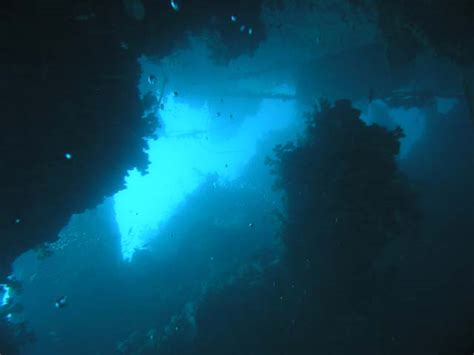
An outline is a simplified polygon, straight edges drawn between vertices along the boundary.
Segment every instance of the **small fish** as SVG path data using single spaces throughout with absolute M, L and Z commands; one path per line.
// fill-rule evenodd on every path
M 235 23 L 237 21 L 237 17 L 234 15 L 231 16 L 231 21 Z
M 67 304 L 67 296 L 63 296 L 59 298 L 55 301 L 55 307 L 59 309 L 64 308 Z
M 248 29 L 248 34 L 251 35 L 253 34 L 253 29 L 251 28 Z
M 155 75 L 150 75 L 148 78 L 148 83 L 151 85 L 155 85 L 157 81 L 157 79 Z
M 248 226 L 250 227 L 248 228 L 253 228 L 254 224 L 253 222 L 250 222 Z
M 129 48 L 127 43 L 123 41 L 121 42 L 120 43 L 120 47 L 121 49 L 128 50 Z
M 243 32 L 245 31 L 246 27 L 247 26 L 243 25 L 240 27 L 240 31 Z
M 217 117 L 220 117 L 222 115 L 220 114 L 222 113 L 218 112 L 216 113 Z
M 173 10 L 177 12 L 180 10 L 180 5 L 178 1 L 179 0 L 171 0 L 170 3 Z
M 178 95 L 179 95 L 177 91 L 174 91 L 173 94 L 176 98 Z

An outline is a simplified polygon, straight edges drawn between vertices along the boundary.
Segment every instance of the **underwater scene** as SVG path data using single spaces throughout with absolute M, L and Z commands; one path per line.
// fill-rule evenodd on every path
M 474 355 L 474 0 L 20 0 L 4 0 L 0 5 L 0 118 L 0 355 Z

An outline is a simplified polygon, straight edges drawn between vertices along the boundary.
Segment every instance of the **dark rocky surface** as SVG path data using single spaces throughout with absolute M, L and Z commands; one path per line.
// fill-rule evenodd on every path
M 153 133 L 155 125 L 141 118 L 143 110 L 137 87 L 140 70 L 137 60 L 139 55 L 162 56 L 184 41 L 186 33 L 207 28 L 212 29 L 224 40 L 233 34 L 226 32 L 222 23 L 231 13 L 223 2 L 209 1 L 204 4 L 190 4 L 178 13 L 171 9 L 168 2 L 144 1 L 144 17 L 137 19 L 127 12 L 121 1 L 3 1 L 0 9 L 2 82 L 0 87 L 2 126 L 0 142 L 2 171 L 0 185 L 0 279 L 9 273 L 11 261 L 20 253 L 41 243 L 56 240 L 58 232 L 67 222 L 71 215 L 93 207 L 122 188 L 126 171 L 134 166 L 145 172 L 148 160 L 142 150 L 147 145 L 143 138 Z M 261 38 L 255 35 L 253 41 L 221 47 L 216 59 L 224 61 L 243 52 L 253 50 Z M 256 29 L 259 25 L 259 1 L 241 1 L 231 10 L 240 11 Z M 72 154 L 72 159 L 65 159 L 65 153 Z

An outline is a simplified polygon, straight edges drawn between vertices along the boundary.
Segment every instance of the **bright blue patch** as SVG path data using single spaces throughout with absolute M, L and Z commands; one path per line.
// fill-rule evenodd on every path
M 0 299 L 0 307 L 5 305 L 7 304 L 10 297 L 10 291 L 9 287 L 3 284 L 0 284 L 0 295 L 2 295 L 2 297 Z
M 126 181 L 126 188 L 115 195 L 115 210 L 117 222 L 121 236 L 122 257 L 126 260 L 130 260 L 136 250 L 143 249 L 151 239 L 159 234 L 160 227 L 166 222 L 178 206 L 184 202 L 186 198 L 204 182 L 209 174 L 217 174 L 221 182 L 229 182 L 238 178 L 246 164 L 255 154 L 258 141 L 269 131 L 286 128 L 294 114 L 294 103 L 277 100 L 263 100 L 256 115 L 245 119 L 231 137 L 224 135 L 220 128 L 211 129 L 211 122 L 215 115 L 206 105 L 199 108 L 189 106 L 171 94 L 165 100 L 165 109 L 161 111 L 162 130 L 157 141 L 149 141 L 148 157 L 150 162 L 147 175 L 142 175 L 136 170 L 129 171 Z

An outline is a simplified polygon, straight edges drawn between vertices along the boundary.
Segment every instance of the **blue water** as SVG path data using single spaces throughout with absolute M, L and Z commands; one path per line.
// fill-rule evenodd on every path
M 474 131 L 461 96 L 447 97 L 442 91 L 434 96 L 435 104 L 391 105 L 383 97 L 368 98 L 370 85 L 388 80 L 388 64 L 381 60 L 371 66 L 377 71 L 362 84 L 351 79 L 368 69 L 357 64 L 373 51 L 367 45 L 377 44 L 370 22 L 358 32 L 341 25 L 329 28 L 326 38 L 303 10 L 293 9 L 285 20 L 289 36 L 279 36 L 279 16 L 264 14 L 269 33 L 253 56 L 243 55 L 224 65 L 212 61 L 207 35 L 190 36 L 188 43 L 164 58 L 139 57 L 141 76 L 136 84 L 142 96 L 149 94 L 159 97 L 159 104 L 148 109 L 160 124 L 155 138 L 149 138 L 147 152 L 150 163 L 145 174 L 132 169 L 125 177 L 125 188 L 95 208 L 71 217 L 56 242 L 22 254 L 15 262 L 12 278 L 20 282 L 22 289 L 2 292 L 0 301 L 12 297 L 23 309 L 7 314 L 15 325 L 25 321 L 35 340 L 21 347 L 23 355 L 86 354 L 343 354 L 349 348 L 353 354 L 402 354 L 413 342 L 413 354 L 424 354 L 423 343 L 439 334 L 434 347 L 450 343 L 439 333 L 443 322 L 453 329 L 472 324 L 472 280 L 464 279 L 471 271 L 473 223 Z M 352 135 L 318 137 L 319 122 L 315 122 L 315 142 L 307 131 L 320 97 L 348 98 L 361 115 Z M 392 163 L 387 157 L 388 185 L 401 183 L 400 194 L 414 192 L 413 200 L 386 193 L 382 185 L 387 182 L 366 167 L 381 161 L 390 147 L 378 150 L 385 142 L 377 138 L 399 128 L 404 132 Z M 350 213 L 344 207 L 372 203 L 370 187 L 351 205 L 363 181 L 382 194 L 359 224 L 344 224 Z M 413 90 L 437 80 L 436 74 L 422 72 L 423 57 L 411 85 L 402 89 Z M 345 185 L 314 186 L 315 181 L 329 181 L 336 165 L 343 172 L 333 178 L 346 181 Z M 279 152 L 289 152 L 281 166 L 268 161 L 281 159 L 273 148 L 293 142 Z M 322 68 L 323 58 L 334 55 L 346 59 L 340 67 L 335 61 Z M 135 17 L 141 18 L 140 2 L 129 1 L 128 6 Z M 385 239 L 379 250 L 369 235 L 375 230 Z M 332 144 L 345 144 L 352 139 L 354 151 L 338 151 Z M 417 211 L 409 218 L 417 227 L 400 222 L 411 208 Z M 56 299 L 66 295 L 68 304 L 60 310 L 54 306 Z M 365 279 L 347 269 L 370 269 Z M 351 235 L 362 236 L 367 227 L 367 239 L 349 243 Z M 313 249 L 311 243 L 326 235 L 328 239 Z M 337 39 L 340 33 L 348 35 L 343 47 Z M 337 238 L 350 246 L 338 250 Z M 354 292 L 344 299 L 337 290 Z M 325 290 L 333 290 L 335 307 Z M 72 153 L 64 152 L 65 160 L 76 159 Z M 326 152 L 335 158 L 329 163 L 324 159 Z M 364 249 L 377 251 L 365 258 Z M 354 160 L 362 168 L 350 170 Z M 308 149 L 314 146 L 323 147 L 318 152 Z M 361 135 L 368 140 L 356 145 Z M 345 287 L 332 289 L 340 281 Z

